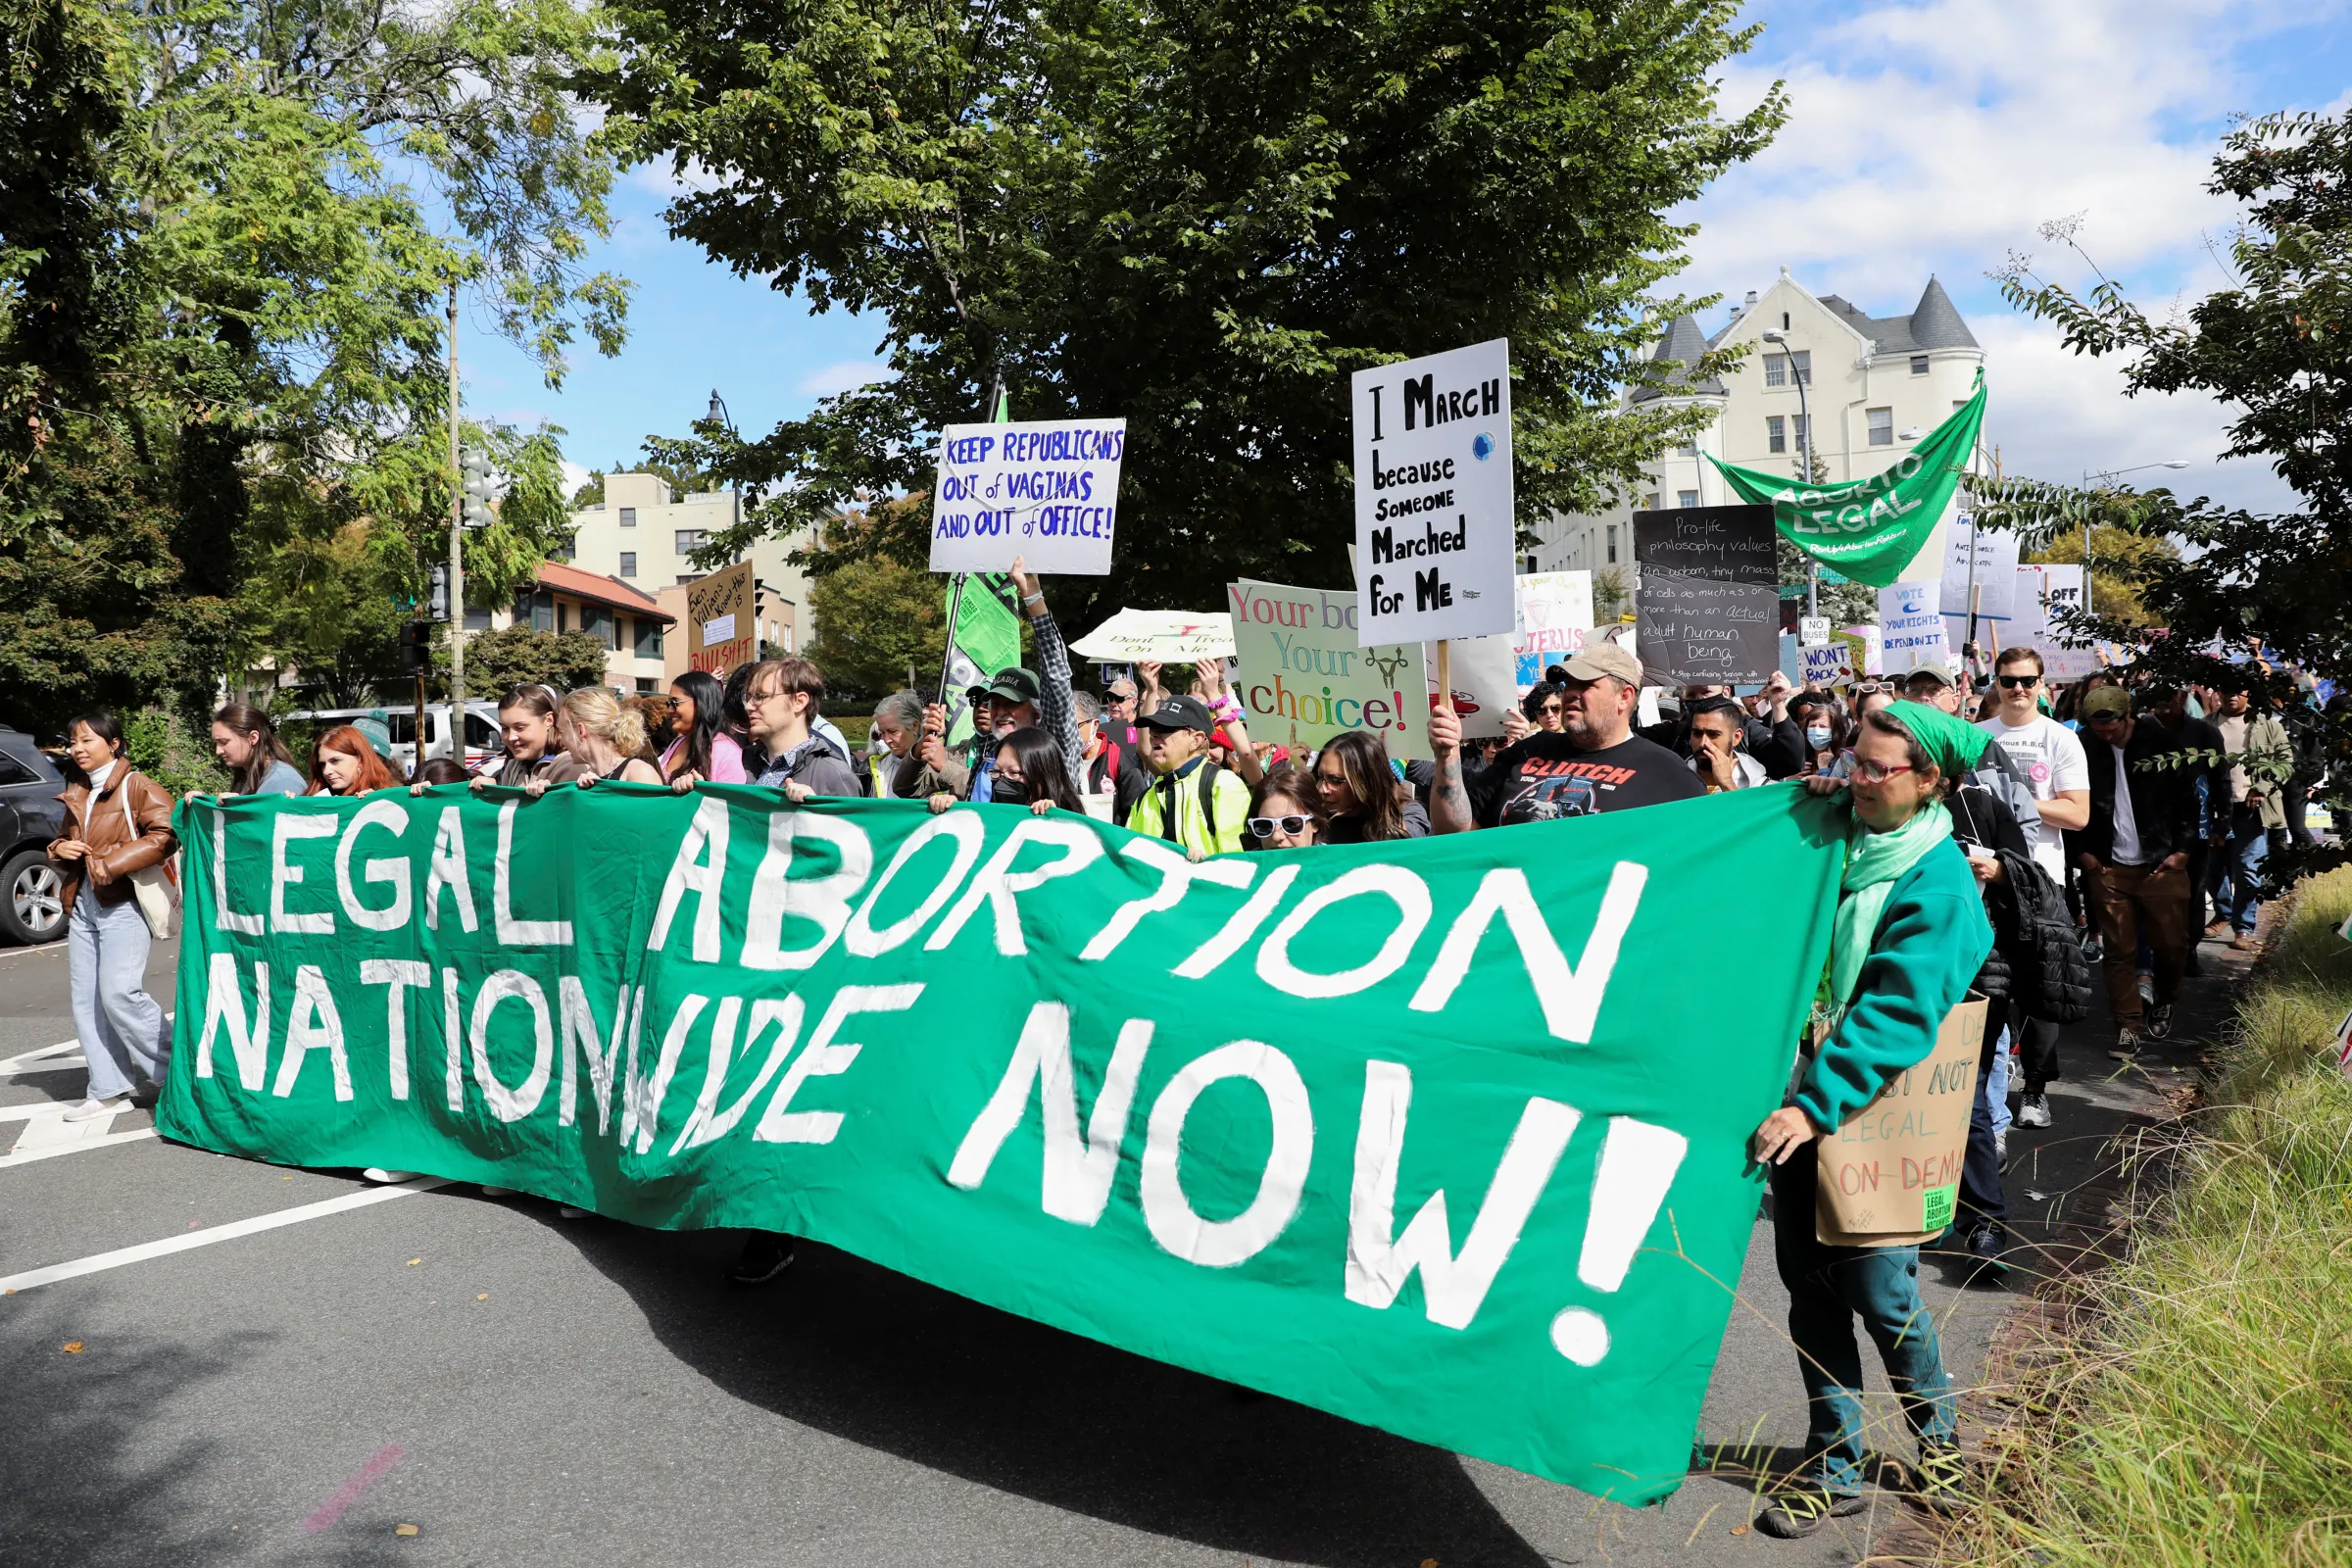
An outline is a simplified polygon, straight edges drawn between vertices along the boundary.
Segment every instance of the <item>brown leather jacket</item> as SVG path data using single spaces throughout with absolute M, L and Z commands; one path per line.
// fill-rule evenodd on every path
M 167 862 L 178 848 L 171 824 L 172 798 L 152 780 L 130 768 L 126 760 L 118 760 L 103 792 L 93 800 L 87 785 L 72 783 L 59 797 L 68 811 L 64 839 L 78 839 L 89 848 L 85 859 L 53 861 L 65 876 L 64 896 L 69 910 L 84 874 L 101 905 L 115 906 L 132 897 L 128 874 L 139 869 Z M 124 791 L 128 792 L 130 823 L 124 822 Z

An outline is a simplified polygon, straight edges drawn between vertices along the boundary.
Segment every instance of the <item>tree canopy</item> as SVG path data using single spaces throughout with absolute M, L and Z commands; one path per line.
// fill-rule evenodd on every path
M 604 105 L 616 151 L 693 175 L 668 209 L 669 225 L 741 272 L 877 318 L 893 378 L 838 395 L 747 443 L 707 422 L 689 440 L 649 444 L 664 460 L 717 471 L 753 491 L 742 527 L 707 547 L 715 562 L 763 532 L 791 536 L 858 502 L 927 489 L 940 426 L 985 416 L 1001 383 L 1015 417 L 1121 414 L 1131 421 L 1112 576 L 1065 582 L 1055 596 L 1077 625 L 1109 604 L 1208 606 L 1232 575 L 1340 584 L 1351 534 L 1348 372 L 1378 363 L 1504 335 L 1513 342 L 1518 498 L 1524 513 L 1588 510 L 1640 482 L 1642 460 L 1691 433 L 1703 413 L 1624 407 L 1620 389 L 1653 375 L 1642 350 L 1691 301 L 1652 295 L 1683 264 L 1688 229 L 1662 216 L 1763 144 L 1785 113 L 1779 89 L 1737 119 L 1718 116 L 1713 71 L 1751 40 L 1730 0 L 1632 0 L 1576 10 L 1520 0 L 1269 6 L 1219 0 L 1054 0 L 1023 8 L 830 0 L 768 8 L 692 0 L 620 0 L 609 12 L 625 47 L 580 79 Z M 854 547 L 921 563 L 919 528 L 858 533 Z M 811 552 L 819 571 L 843 559 L 840 548 Z

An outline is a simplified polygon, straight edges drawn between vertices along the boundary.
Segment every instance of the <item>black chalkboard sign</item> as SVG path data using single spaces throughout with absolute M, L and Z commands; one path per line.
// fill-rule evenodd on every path
M 1778 665 L 1780 606 L 1773 508 L 1767 506 L 1737 506 L 1635 512 L 1635 556 L 1642 569 L 1637 614 L 1638 654 L 1648 681 L 1665 686 L 1763 682 Z

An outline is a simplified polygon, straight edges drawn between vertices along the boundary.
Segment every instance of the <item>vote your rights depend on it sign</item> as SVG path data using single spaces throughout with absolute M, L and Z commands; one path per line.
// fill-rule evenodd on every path
M 1366 648 L 1514 631 L 1514 503 L 1508 340 L 1496 340 L 1357 372 L 1352 377 L 1359 642 Z

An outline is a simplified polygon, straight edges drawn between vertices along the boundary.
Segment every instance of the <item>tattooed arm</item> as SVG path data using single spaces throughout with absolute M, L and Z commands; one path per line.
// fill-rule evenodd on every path
M 1436 773 L 1428 804 L 1433 833 L 1441 834 L 1471 831 L 1477 826 L 1464 786 L 1460 749 L 1460 719 L 1448 705 L 1443 705 L 1431 713 L 1429 728 Z

